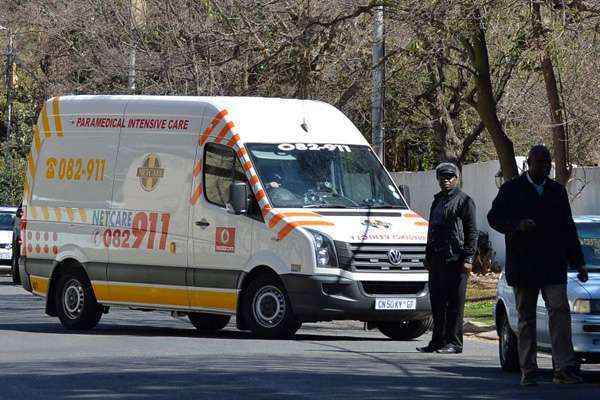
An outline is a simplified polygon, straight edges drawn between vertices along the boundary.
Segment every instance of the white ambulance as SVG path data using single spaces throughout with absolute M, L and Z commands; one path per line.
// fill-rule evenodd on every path
M 237 326 L 263 337 L 292 336 L 304 322 L 352 319 L 367 322 L 393 339 L 411 339 L 424 333 L 431 324 L 427 284 L 428 276 L 423 264 L 428 223 L 409 209 L 398 189 L 362 135 L 340 111 L 323 102 L 259 98 L 126 96 L 65 96 L 48 99 L 35 127 L 24 190 L 20 271 L 25 289 L 46 298 L 46 314 L 58 317 L 66 329 L 91 329 L 111 307 L 170 311 L 179 316 L 186 314 L 195 327 L 206 332 L 222 329 L 235 314 Z

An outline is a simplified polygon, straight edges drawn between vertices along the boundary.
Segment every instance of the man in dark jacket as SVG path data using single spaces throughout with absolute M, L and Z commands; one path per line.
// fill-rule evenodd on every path
M 521 381 L 522 386 L 536 385 L 537 364 L 536 359 L 536 310 L 538 295 L 541 290 L 548 311 L 553 359 L 555 363 L 554 383 L 578 383 L 582 381 L 576 370 L 577 364 L 571 339 L 571 324 L 570 311 L 566 290 L 568 266 L 579 269 L 579 280 L 587 281 L 587 272 L 571 210 L 567 193 L 564 186 L 548 178 L 551 168 L 551 154 L 545 146 L 538 145 L 531 149 L 527 160 L 529 168 L 524 174 L 502 185 L 488 215 L 488 221 L 492 228 L 505 235 L 506 249 L 506 263 L 505 272 L 508 285 L 514 287 L 519 322 L 518 327 L 518 342 L 519 360 L 522 374 Z
M 476 226 L 474 201 L 458 187 L 459 173 L 457 166 L 451 163 L 441 163 L 436 169 L 436 174 L 441 190 L 434 198 L 430 213 L 425 265 L 429 272 L 429 288 L 433 319 L 433 336 L 428 346 L 416 348 L 421 352 L 434 352 L 450 354 L 463 352 L 463 317 L 467 283 L 475 252 L 478 234 Z

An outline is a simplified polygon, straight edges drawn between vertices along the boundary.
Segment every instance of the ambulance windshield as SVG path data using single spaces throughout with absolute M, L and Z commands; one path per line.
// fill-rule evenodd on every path
M 398 190 L 369 147 L 337 144 L 284 143 L 280 144 L 246 144 L 259 177 L 273 206 L 284 208 L 408 208 Z

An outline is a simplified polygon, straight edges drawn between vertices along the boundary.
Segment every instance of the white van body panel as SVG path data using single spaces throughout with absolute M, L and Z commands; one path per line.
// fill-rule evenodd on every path
M 257 267 L 268 267 L 281 277 L 293 301 L 298 298 L 328 297 L 321 285 L 351 284 L 360 301 L 348 300 L 351 313 L 343 314 L 346 298 L 336 295 L 332 306 L 313 305 L 306 319 L 369 318 L 376 295 L 362 291 L 361 282 L 371 282 L 376 286 L 396 282 L 419 288 L 420 301 L 425 302 L 427 274 L 422 268 L 422 253 L 413 264 L 420 264 L 421 270 L 398 272 L 378 268 L 378 261 L 371 261 L 375 270 L 355 270 L 332 267 L 317 267 L 313 231 L 323 233 L 335 247 L 379 246 L 379 250 L 404 245 L 424 250 L 428 223 L 410 210 L 276 208 L 271 204 L 246 144 L 313 144 L 343 146 L 369 146 L 367 141 L 346 116 L 328 104 L 314 101 L 256 98 L 148 96 L 63 96 L 47 100 L 35 130 L 23 198 L 26 225 L 22 251 L 25 267 L 35 293 L 47 296 L 55 264 L 72 258 L 84 266 L 100 304 L 233 314 L 238 310 L 240 293 L 245 277 Z M 259 216 L 236 215 L 224 205 L 211 200 L 204 189 L 206 168 L 219 169 L 208 163 L 226 159 L 228 153 L 234 158 L 249 186 L 259 212 Z M 319 316 L 319 308 L 327 308 L 327 314 Z M 314 291 L 307 295 L 306 284 Z

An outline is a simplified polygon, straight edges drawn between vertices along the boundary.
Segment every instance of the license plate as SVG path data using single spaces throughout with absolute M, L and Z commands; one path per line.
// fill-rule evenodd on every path
M 375 310 L 412 310 L 416 309 L 416 299 L 412 298 L 377 298 L 375 302 Z

